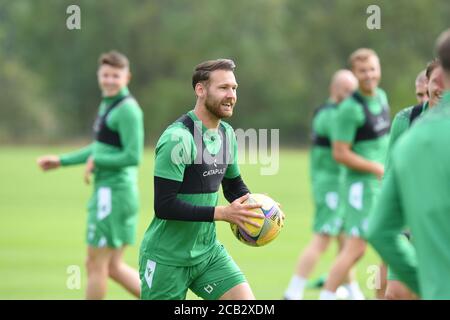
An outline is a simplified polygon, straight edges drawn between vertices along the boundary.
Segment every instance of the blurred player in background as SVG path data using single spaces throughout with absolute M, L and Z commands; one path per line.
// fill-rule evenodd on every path
M 427 87 L 428 85 L 428 80 L 426 76 L 426 70 L 422 70 L 417 76 L 415 82 L 415 93 L 418 104 L 422 104 L 429 100 Z
M 88 204 L 87 235 L 87 258 L 86 265 L 88 276 L 86 299 L 103 299 L 106 294 L 108 277 L 112 278 L 136 297 L 140 296 L 140 282 L 138 272 L 123 261 L 125 247 L 135 242 L 139 203 L 137 181 L 137 167 L 142 157 L 144 136 L 142 111 L 135 99 L 131 96 L 127 86 L 131 78 L 128 58 L 115 50 L 100 56 L 97 74 L 99 86 L 102 92 L 102 99 L 94 127 L 95 141 L 83 149 L 64 155 L 49 155 L 38 158 L 38 165 L 45 171 L 71 165 L 85 164 L 85 182 L 89 184 L 91 175 L 94 174 L 94 192 Z
M 284 294 L 284 298 L 288 300 L 296 300 L 303 299 L 304 290 L 308 279 L 322 254 L 326 251 L 332 239 L 337 236 L 341 247 L 343 242 L 339 236 L 342 225 L 342 218 L 338 213 L 340 198 L 339 194 L 341 171 L 340 165 L 333 158 L 331 144 L 331 131 L 334 121 L 337 105 L 356 90 L 358 82 L 350 70 L 339 70 L 333 76 L 330 87 L 330 96 L 327 102 L 315 111 L 312 124 L 313 130 L 313 145 L 310 156 L 310 162 L 311 182 L 315 207 L 315 212 L 313 229 L 314 237 L 304 250 L 298 261 L 295 273 L 292 277 L 287 289 Z M 356 298 L 362 294 L 357 283 L 352 281 L 345 285 L 351 299 Z
M 429 97 L 428 90 L 428 79 L 426 73 L 427 70 L 422 70 L 417 76 L 415 80 L 415 95 L 418 103 L 414 116 L 410 116 L 410 111 L 406 112 L 405 120 L 399 120 L 400 111 L 394 119 L 390 134 L 390 140 L 386 160 L 386 164 L 389 159 L 389 154 L 394 142 L 398 136 L 397 131 L 400 133 L 404 131 L 404 126 L 400 125 L 401 129 L 397 129 L 398 125 L 397 123 L 406 121 L 406 127 L 408 127 L 421 112 L 417 112 L 417 111 L 428 108 L 427 102 Z M 405 287 L 399 282 L 395 280 L 395 276 L 392 274 L 392 270 L 388 270 L 387 266 L 383 262 L 380 266 L 380 271 L 381 287 L 376 289 L 376 298 L 381 299 L 401 299 L 401 297 L 410 297 L 406 287 Z M 386 291 L 389 279 L 387 278 L 392 278 L 392 282 L 390 282 L 390 288 L 389 292 Z
M 450 267 L 450 253 L 447 246 L 450 241 L 450 218 L 449 214 L 450 200 L 450 191 L 448 186 L 450 179 L 450 155 L 448 146 L 450 145 L 450 28 L 439 36 L 437 43 L 437 51 L 442 68 L 436 68 L 431 74 L 429 83 L 430 105 L 433 99 L 432 95 L 434 74 L 441 72 L 442 76 L 435 79 L 436 84 L 440 82 L 445 88 L 440 102 L 433 109 L 428 111 L 414 126 L 395 143 L 390 157 L 389 171 L 383 183 L 381 195 L 371 218 L 368 239 L 401 281 L 405 283 L 409 289 L 423 299 L 450 299 L 450 281 L 446 275 Z M 401 234 L 406 225 L 410 229 L 412 236 L 411 243 Z
M 343 228 L 346 238 L 343 248 L 338 255 L 330 271 L 329 276 L 320 295 L 320 299 L 336 299 L 336 291 L 347 275 L 349 271 L 365 253 L 366 248 L 365 233 L 367 229 L 368 217 L 378 191 L 381 178 L 384 173 L 384 163 L 389 137 L 390 121 L 388 101 L 385 92 L 378 87 L 381 76 L 381 69 L 378 56 L 372 49 L 362 48 L 352 53 L 349 59 L 352 71 L 358 80 L 360 88 L 338 106 L 335 118 L 335 124 L 332 136 L 332 143 L 333 155 L 336 161 L 344 165 L 345 169 L 342 198 L 342 209 L 345 215 Z
M 390 139 L 386 161 L 386 168 L 385 177 L 389 174 L 390 168 L 390 157 L 391 151 L 396 142 L 402 134 L 406 132 L 416 120 L 420 118 L 426 111 L 434 107 L 439 101 L 443 91 L 442 72 L 439 61 L 436 58 L 427 65 L 425 76 L 427 92 L 426 97 L 430 97 L 429 102 L 428 99 L 418 105 L 406 108 L 397 113 L 392 124 Z M 403 300 L 416 298 L 403 283 L 398 280 L 398 276 L 388 267 L 387 280 L 386 299 L 393 300 Z M 410 237 L 409 232 L 405 232 L 405 241 Z

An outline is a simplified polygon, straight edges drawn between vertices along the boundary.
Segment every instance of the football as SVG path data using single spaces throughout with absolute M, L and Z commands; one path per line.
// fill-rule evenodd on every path
M 241 228 L 234 224 L 231 224 L 231 228 L 234 235 L 238 240 L 250 246 L 263 246 L 274 240 L 280 232 L 284 224 L 283 218 L 283 214 L 276 202 L 268 196 L 263 194 L 250 194 L 249 198 L 243 204 L 255 204 L 257 203 L 262 204 L 262 208 L 251 209 L 251 211 L 264 214 L 265 218 L 250 218 L 261 226 L 259 228 L 247 223 L 245 225 L 249 232 L 249 235 Z

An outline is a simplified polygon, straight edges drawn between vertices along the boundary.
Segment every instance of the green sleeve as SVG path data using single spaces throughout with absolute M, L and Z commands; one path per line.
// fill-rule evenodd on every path
M 420 295 L 417 274 L 417 264 L 415 250 L 410 241 L 404 241 L 404 236 L 400 235 L 405 225 L 405 219 L 403 215 L 401 203 L 397 185 L 395 172 L 393 167 L 391 172 L 383 183 L 382 190 L 369 221 L 369 227 L 367 233 L 367 239 L 379 253 L 383 259 L 409 288 Z
M 396 114 L 391 127 L 390 134 L 389 142 L 386 156 L 385 167 L 385 174 L 387 174 L 390 169 L 390 162 L 391 152 L 393 147 L 398 139 L 409 127 L 409 113 L 410 115 L 409 108 L 403 110 Z
M 143 115 L 141 110 L 137 104 L 132 102 L 128 102 L 116 110 L 117 111 L 107 124 L 118 132 L 121 140 L 122 146 L 121 152 L 115 153 L 94 153 L 93 157 L 96 166 L 100 167 L 116 169 L 131 166 L 136 166 L 141 162 L 144 140 Z
M 231 151 L 232 163 L 229 164 L 225 173 L 225 178 L 232 179 L 240 175 L 240 171 L 238 163 L 238 146 L 237 141 L 234 130 L 230 127 L 227 131 L 227 136 L 230 140 L 230 146 L 232 146 Z
M 332 137 L 332 141 L 339 141 L 349 143 L 353 143 L 356 133 L 358 129 L 364 122 L 364 113 L 360 105 L 350 97 L 345 100 L 338 106 L 335 114 L 334 121 Z
M 157 144 L 155 151 L 155 158 L 154 175 L 162 178 L 169 179 L 181 182 L 183 181 L 184 171 L 187 165 L 192 163 L 195 158 L 196 152 L 192 136 L 188 130 L 182 126 L 176 124 L 168 128 L 161 136 Z
M 379 88 L 377 88 L 377 93 L 379 97 L 382 102 L 382 104 L 384 104 L 388 106 L 389 106 L 389 103 L 388 98 L 386 93 L 383 89 Z
M 62 166 L 76 165 L 79 164 L 86 163 L 87 160 L 92 153 L 94 143 L 91 143 L 91 144 L 85 147 L 70 153 L 67 153 L 60 156 L 60 161 Z
M 320 125 L 318 129 L 322 129 L 316 133 L 320 133 L 319 134 L 329 138 L 331 142 L 333 134 L 336 124 L 336 119 L 337 109 L 328 109 L 330 110 L 326 110 L 324 120 L 320 121 Z M 323 134 L 320 132 L 323 131 Z M 320 118 L 320 113 L 319 116 Z

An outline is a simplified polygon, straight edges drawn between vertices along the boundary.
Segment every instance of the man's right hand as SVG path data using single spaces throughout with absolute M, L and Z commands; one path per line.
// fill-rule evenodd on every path
M 221 221 L 226 221 L 237 225 L 241 228 L 247 233 L 250 233 L 248 229 L 245 227 L 244 223 L 250 224 L 256 227 L 262 227 L 256 222 L 251 220 L 250 218 L 259 218 L 263 219 L 265 217 L 264 214 L 251 211 L 251 209 L 260 208 L 262 207 L 262 204 L 242 204 L 249 198 L 249 193 L 239 198 L 234 201 L 227 206 L 219 206 L 215 207 L 214 216 L 214 220 Z
M 40 157 L 37 159 L 37 163 L 42 170 L 45 171 L 46 171 L 60 167 L 61 163 L 60 164 L 60 159 L 58 156 L 54 155 L 47 155 L 45 156 Z

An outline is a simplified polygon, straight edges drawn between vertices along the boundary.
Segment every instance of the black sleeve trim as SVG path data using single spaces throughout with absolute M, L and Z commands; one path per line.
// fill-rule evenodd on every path
M 248 188 L 243 181 L 240 175 L 236 177 L 231 179 L 223 178 L 222 183 L 223 192 L 225 197 L 230 203 L 237 199 L 238 198 L 250 192 Z
M 161 219 L 171 220 L 212 222 L 214 219 L 214 214 L 215 206 L 199 206 L 188 203 L 177 198 L 178 192 L 181 186 L 181 182 L 173 180 L 158 177 L 154 176 L 154 210 L 157 217 Z

